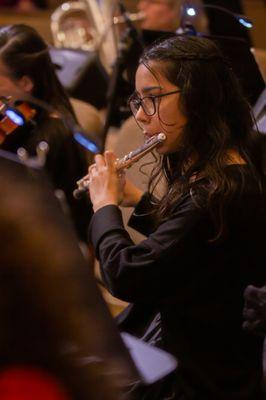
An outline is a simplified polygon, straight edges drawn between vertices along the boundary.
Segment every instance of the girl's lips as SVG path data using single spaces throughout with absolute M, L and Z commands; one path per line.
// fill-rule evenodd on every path
M 152 133 L 146 132 L 144 131 L 143 133 L 146 140 L 149 139 L 154 136 L 158 134 L 159 133 Z

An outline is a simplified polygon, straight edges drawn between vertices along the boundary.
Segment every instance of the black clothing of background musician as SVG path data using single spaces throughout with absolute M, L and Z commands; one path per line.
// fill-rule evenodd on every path
M 14 100 L 23 98 L 29 94 L 49 104 L 50 107 L 66 117 L 76 120 L 71 104 L 56 75 L 49 53 L 47 45 L 38 33 L 31 27 L 24 25 L 11 25 L 0 28 L 0 96 L 11 96 Z M 28 124 L 9 134 L 5 139 L 1 146 L 5 150 L 16 152 L 19 147 L 24 147 L 32 156 L 36 154 L 36 146 L 41 140 L 46 140 L 49 146 L 49 151 L 45 167 L 55 188 L 63 190 L 80 240 L 87 241 L 87 229 L 90 216 L 90 204 L 88 198 L 81 201 L 73 199 L 72 192 L 76 185 L 76 181 L 85 174 L 87 163 L 85 150 L 74 141 L 69 127 L 63 122 L 57 119 L 51 118 L 46 110 L 37 110 L 37 117 L 34 124 Z
M 260 288 L 249 285 L 245 290 L 244 295 L 245 301 L 245 305 L 243 313 L 245 320 L 243 324 L 244 329 L 245 329 L 259 335 L 266 336 L 266 285 Z
M 163 382 L 159 392 L 143 388 L 137 399 L 236 400 L 264 399 L 261 386 L 262 368 L 261 362 L 262 340 L 246 333 L 242 328 L 243 291 L 248 284 L 262 285 L 265 281 L 266 272 L 260 260 L 265 258 L 266 199 L 261 136 L 252 130 L 253 123 L 250 107 L 242 95 L 237 79 L 214 43 L 206 39 L 195 37 L 173 37 L 155 44 L 145 51 L 141 58 L 136 74 L 136 90 L 130 100 L 131 109 L 146 139 L 160 132 L 165 134 L 166 140 L 157 147 L 158 160 L 149 180 L 149 197 L 144 197 L 142 191 L 116 173 L 114 153 L 110 152 L 95 157 L 95 164 L 89 167 L 90 180 L 89 189 L 94 212 L 91 223 L 91 235 L 106 286 L 115 296 L 133 303 L 133 313 L 141 309 L 147 321 L 152 319 L 156 310 L 160 312 L 161 346 L 174 354 L 179 362 L 176 374 Z M 118 204 L 136 207 L 132 222 L 136 228 L 148 235 L 147 239 L 135 245 L 124 228 Z M 130 325 L 133 332 L 140 327 Z M 123 328 L 128 327 L 125 319 Z M 163 183 L 158 189 L 158 181 Z
M 243 15 L 245 14 L 241 0 L 203 0 L 203 6 L 206 5 L 217 6 L 217 9 L 211 8 L 206 7 L 205 11 L 208 17 L 208 22 L 209 32 L 213 35 L 229 36 L 234 37 L 238 37 L 244 39 L 248 43 L 249 47 L 252 47 L 252 41 L 248 29 L 243 26 L 234 16 L 227 13 L 219 8 L 220 7 L 228 10 L 236 14 Z
M 263 383 L 264 391 L 266 391 L 266 327 L 266 286 L 260 287 L 256 287 L 252 285 L 249 285 L 244 292 L 245 306 L 244 304 L 243 314 L 244 318 L 243 327 L 246 331 L 264 338 L 264 343 L 262 359 L 263 359 Z M 262 263 L 265 261 L 263 259 Z
M 36 148 L 41 141 L 45 141 L 49 144 L 49 149 L 44 167 L 55 189 L 63 191 L 62 205 L 68 217 L 73 221 L 73 225 L 80 240 L 84 242 L 88 242 L 88 226 L 92 213 L 89 201 L 85 196 L 79 200 L 74 199 L 73 195 L 73 191 L 76 187 L 76 181 L 86 174 L 88 163 L 84 151 L 81 147 L 74 139 L 71 132 L 65 126 L 63 122 L 57 119 L 49 118 L 44 112 L 40 111 L 40 115 L 37 119 L 36 125 L 29 123 L 24 127 L 17 128 L 17 130 L 7 136 L 0 148 L 4 150 L 16 153 L 19 148 L 23 147 L 31 157 L 36 156 Z

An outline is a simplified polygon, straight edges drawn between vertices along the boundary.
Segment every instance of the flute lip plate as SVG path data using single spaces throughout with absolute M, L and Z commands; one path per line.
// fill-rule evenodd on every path
M 164 141 L 166 139 L 166 135 L 165 134 L 161 132 L 161 133 L 158 134 L 158 138 L 160 141 Z
M 162 141 L 166 139 L 166 135 L 162 132 L 157 133 L 153 134 L 151 134 L 148 132 L 144 131 L 143 133 L 146 141 L 152 141 L 152 139 L 162 140 Z

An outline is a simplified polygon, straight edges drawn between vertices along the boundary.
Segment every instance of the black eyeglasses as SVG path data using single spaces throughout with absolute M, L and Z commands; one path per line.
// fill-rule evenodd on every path
M 173 91 L 156 95 L 151 95 L 140 98 L 135 92 L 129 99 L 129 105 L 133 115 L 137 115 L 136 114 L 141 106 L 144 112 L 147 116 L 153 116 L 156 112 L 156 104 L 155 100 L 159 98 L 180 92 L 180 90 L 176 90 L 174 91 Z

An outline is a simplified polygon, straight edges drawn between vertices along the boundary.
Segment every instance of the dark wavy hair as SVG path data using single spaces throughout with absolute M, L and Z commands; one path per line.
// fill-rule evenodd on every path
M 250 173 L 254 176 L 261 188 L 263 180 L 261 151 L 258 144 L 259 134 L 252 129 L 254 124 L 251 108 L 243 95 L 238 81 L 232 70 L 215 43 L 205 38 L 176 36 L 156 43 L 145 50 L 140 60 L 140 64 L 144 64 L 156 78 L 158 71 L 172 83 L 181 89 L 180 98 L 180 107 L 187 119 L 182 136 L 184 140 L 180 149 L 172 154 L 162 156 L 159 163 L 152 173 L 149 184 L 149 190 L 152 194 L 162 172 L 166 178 L 168 185 L 166 193 L 157 205 L 157 215 L 161 218 L 166 217 L 172 209 L 178 197 L 185 191 L 190 189 L 193 176 L 202 176 L 208 178 L 208 204 L 216 229 L 215 240 L 221 238 L 225 232 L 225 210 L 227 205 L 233 197 L 245 183 L 243 174 L 241 182 L 235 182 L 230 175 L 225 167 L 228 162 L 228 150 L 235 150 L 249 166 Z
M 23 24 L 6 25 L 0 28 L 0 58 L 3 63 L 8 69 L 11 78 L 18 79 L 26 75 L 30 77 L 34 84 L 32 95 L 39 99 L 48 103 L 56 109 L 64 113 L 69 113 L 74 117 L 74 112 L 64 89 L 59 81 L 55 72 L 55 67 L 51 60 L 48 46 L 34 28 Z

